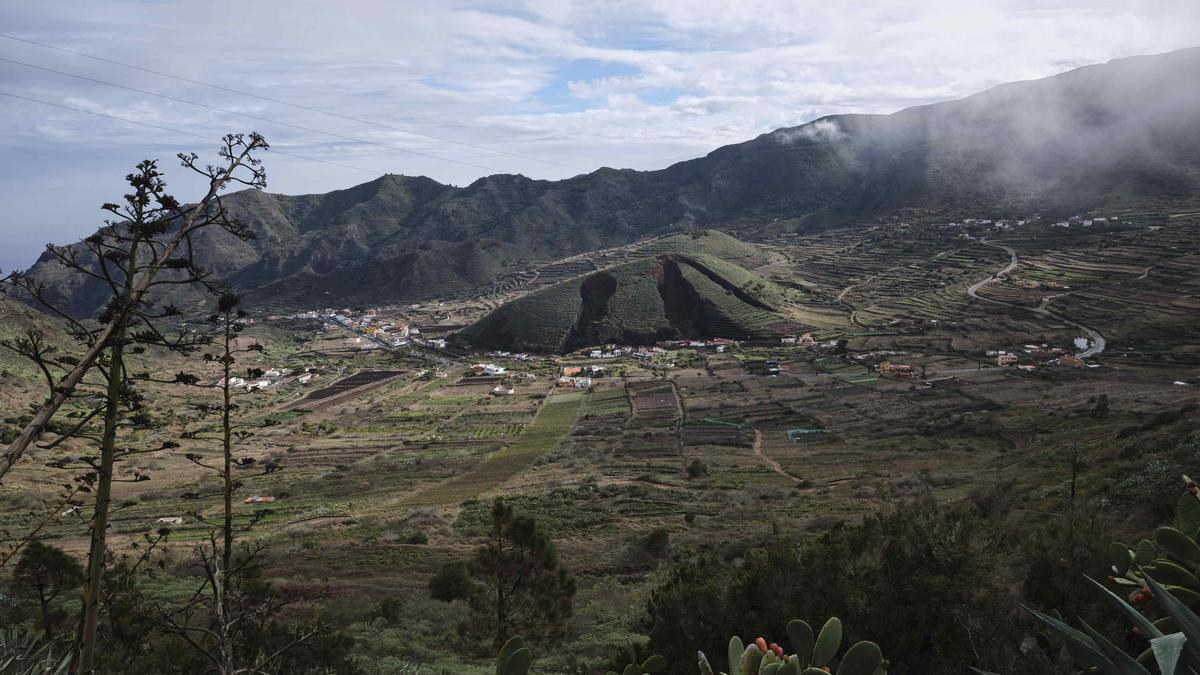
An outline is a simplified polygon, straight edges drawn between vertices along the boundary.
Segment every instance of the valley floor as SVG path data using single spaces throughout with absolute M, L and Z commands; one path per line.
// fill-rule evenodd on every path
M 1079 230 L 1040 227 L 999 232 L 895 225 L 769 239 L 756 271 L 785 289 L 789 316 L 818 343 L 751 342 L 726 349 L 671 348 L 647 357 L 464 355 L 414 345 L 384 349 L 341 327 L 291 320 L 261 321 L 247 334 L 267 346 L 249 365 L 293 370 L 264 390 L 239 395 L 240 414 L 251 423 L 271 422 L 243 444 L 246 457 L 280 460 L 283 470 L 250 480 L 238 497 L 273 496 L 274 502 L 238 504 L 243 522 L 265 510 L 253 532 L 271 542 L 271 575 L 301 612 L 320 597 L 329 620 L 344 626 L 367 620 L 383 598 L 400 598 L 428 631 L 452 631 L 448 607 L 428 598 L 427 582 L 443 563 L 465 557 L 482 539 L 492 497 L 502 497 L 540 521 L 557 543 L 564 563 L 581 580 L 571 647 L 584 656 L 599 656 L 639 632 L 639 607 L 664 567 L 641 543 L 662 528 L 674 547 L 719 550 L 782 531 L 809 537 L 915 494 L 949 500 L 1002 483 L 1019 496 L 1032 521 L 1060 505 L 1071 476 L 1067 450 L 1079 448 L 1095 471 L 1144 472 L 1151 460 L 1127 449 L 1154 438 L 1146 420 L 1200 400 L 1200 224 L 1178 218 L 1162 224 Z M 140 455 L 120 470 L 148 474 L 152 480 L 121 485 L 111 538 L 119 549 L 176 516 L 167 545 L 177 560 L 184 560 L 205 531 L 189 514 L 217 512 L 213 478 L 181 453 L 218 451 L 195 440 L 180 449 Z M 46 463 L 82 449 L 63 446 L 27 457 L 0 489 L 0 523 L 11 538 L 54 508 L 63 474 Z M 518 283 L 485 297 L 393 309 L 394 315 L 437 335 L 436 325 L 463 325 L 500 302 L 530 290 Z M 199 423 L 191 411 L 217 390 L 163 388 L 153 391 L 161 428 L 137 433 L 131 442 L 150 445 Z M 16 365 L 6 373 L 8 422 L 37 396 L 36 381 Z M 84 525 L 79 515 L 63 509 L 44 530 L 57 544 L 82 553 Z M 1116 484 L 1091 496 L 1126 509 L 1130 529 L 1150 521 Z M 563 367 L 603 366 L 586 390 L 560 385 Z M 507 368 L 502 377 L 475 375 L 477 361 Z M 171 374 L 190 364 L 162 359 L 151 366 Z M 999 367 L 996 352 L 1014 353 L 1017 364 Z M 302 385 L 295 376 L 309 368 L 318 376 Z M 1109 409 L 1093 414 L 1102 395 Z

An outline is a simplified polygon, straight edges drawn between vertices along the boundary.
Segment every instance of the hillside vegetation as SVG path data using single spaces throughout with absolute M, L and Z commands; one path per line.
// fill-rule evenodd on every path
M 21 337 L 31 330 L 39 331 L 52 346 L 59 350 L 69 350 L 73 345 L 64 333 L 64 328 L 53 319 L 15 300 L 0 295 L 0 344 Z M 0 346 L 0 371 L 26 379 L 31 379 L 41 376 L 31 362 L 15 353 L 10 349 Z
M 471 346 L 559 353 L 604 343 L 645 344 L 680 337 L 722 337 L 744 339 L 776 335 L 788 325 L 778 311 L 784 301 L 781 291 L 772 283 L 722 257 L 727 256 L 750 263 L 762 261 L 763 254 L 754 247 L 721 233 L 702 233 L 695 236 L 681 235 L 654 241 L 637 253 L 646 257 L 559 282 L 502 305 L 459 333 L 456 339 Z

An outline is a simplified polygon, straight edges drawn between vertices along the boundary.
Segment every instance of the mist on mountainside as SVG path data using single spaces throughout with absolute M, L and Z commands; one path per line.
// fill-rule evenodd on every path
M 965 214 L 1024 215 L 1034 212 L 1067 213 L 1090 208 L 1147 205 L 1186 200 L 1200 191 L 1200 47 L 1153 56 L 1128 58 L 1081 68 L 1046 79 L 1006 84 L 960 100 L 907 109 L 890 115 L 838 115 L 779 130 L 655 172 L 603 169 L 561 181 L 539 181 L 512 175 L 491 175 L 459 189 L 426 178 L 389 175 L 350 189 L 319 195 L 289 196 L 246 191 L 227 198 L 229 209 L 256 230 L 256 240 L 246 243 L 215 233 L 202 262 L 260 304 L 309 307 L 333 296 L 349 303 L 406 301 L 477 290 L 523 264 L 631 242 L 649 235 L 702 226 L 750 232 L 763 227 L 794 229 L 855 225 L 902 211 L 953 217 Z M 73 313 L 95 312 L 99 295 L 94 281 L 63 279 L 45 255 L 32 270 Z

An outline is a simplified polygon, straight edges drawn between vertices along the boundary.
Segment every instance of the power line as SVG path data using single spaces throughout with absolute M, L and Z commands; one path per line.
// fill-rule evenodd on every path
M 437 160 L 458 164 L 496 173 L 502 172 L 492 167 L 449 158 L 391 145 L 281 121 L 177 97 L 141 89 L 77 74 L 4 57 L 0 57 L 0 61 L 42 71 L 164 99 L 175 102 L 273 124 L 362 144 L 371 145 Z
M 29 102 L 37 103 L 70 111 L 88 114 L 137 125 L 208 140 L 213 140 L 210 136 L 189 131 L 177 129 L 91 110 L 20 95 L 0 90 L 0 95 Z M 268 152 L 299 159 L 367 173 L 378 176 L 380 172 L 349 165 L 283 151 L 270 147 Z
M 290 107 L 359 123 L 480 150 L 539 162 L 580 171 L 587 171 L 587 169 L 522 153 L 513 152 L 403 128 L 301 104 L 253 93 L 123 62 L 36 41 L 0 33 L 2 38 L 93 60 L 159 76 Z

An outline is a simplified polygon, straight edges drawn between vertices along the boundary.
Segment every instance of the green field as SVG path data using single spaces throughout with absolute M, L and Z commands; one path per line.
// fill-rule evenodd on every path
M 455 504 L 467 499 L 480 497 L 497 488 L 519 473 L 541 454 L 553 449 L 561 439 L 569 433 L 573 425 L 584 397 L 582 393 L 570 393 L 549 397 L 524 432 L 508 446 L 492 454 L 479 466 L 466 474 L 424 491 L 402 501 L 402 505 L 413 506 Z

